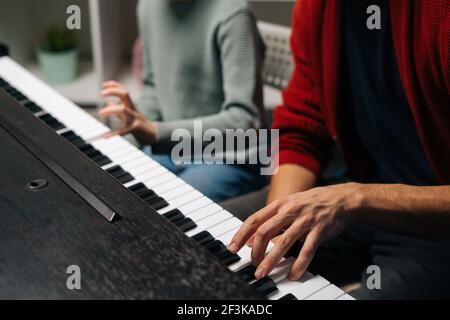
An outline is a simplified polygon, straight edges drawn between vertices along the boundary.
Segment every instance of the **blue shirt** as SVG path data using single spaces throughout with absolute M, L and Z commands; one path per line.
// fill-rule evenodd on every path
M 437 182 L 425 155 L 410 108 L 403 89 L 396 62 L 390 19 L 388 0 L 345 0 L 344 25 L 345 45 L 347 53 L 351 97 L 357 134 L 365 147 L 373 165 L 371 177 L 367 177 L 369 182 L 390 183 L 402 183 L 416 185 L 435 185 Z M 381 30 L 371 30 L 367 28 L 366 22 L 370 15 L 365 12 L 370 5 L 378 5 L 381 9 Z

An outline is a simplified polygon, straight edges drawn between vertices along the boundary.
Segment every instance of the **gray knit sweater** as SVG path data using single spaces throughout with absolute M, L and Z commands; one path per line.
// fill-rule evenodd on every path
M 143 45 L 143 69 L 144 90 L 138 108 L 150 119 L 156 122 L 160 144 L 169 143 L 173 129 L 183 128 L 192 132 L 194 120 L 201 120 L 203 129 L 215 128 L 220 130 L 257 128 L 261 126 L 262 112 L 262 94 L 260 73 L 264 47 L 246 0 L 141 0 L 138 6 L 139 27 Z

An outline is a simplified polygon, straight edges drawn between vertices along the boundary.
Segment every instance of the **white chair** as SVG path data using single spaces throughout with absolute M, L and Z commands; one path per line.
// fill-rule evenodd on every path
M 266 54 L 263 72 L 264 94 L 265 109 L 272 110 L 282 102 L 281 94 L 281 90 L 285 88 L 288 84 L 294 67 L 294 63 L 290 45 L 290 41 L 291 29 L 287 27 L 282 26 L 265 22 L 258 22 L 258 28 L 263 39 L 266 45 Z

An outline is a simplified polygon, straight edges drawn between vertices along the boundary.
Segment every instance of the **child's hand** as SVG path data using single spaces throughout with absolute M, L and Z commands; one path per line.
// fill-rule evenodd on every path
M 144 115 L 136 109 L 132 101 L 126 88 L 118 82 L 113 81 L 110 81 L 103 83 L 103 89 L 101 92 L 101 96 L 105 97 L 114 96 L 120 98 L 120 103 L 109 102 L 106 106 L 99 111 L 99 115 L 102 117 L 115 116 L 121 119 L 123 123 L 123 127 L 115 131 L 108 133 L 105 137 L 111 137 L 117 135 L 125 135 L 129 133 L 133 134 L 140 143 L 145 144 L 154 144 L 157 140 L 157 134 L 155 125 L 150 120 L 146 119 Z

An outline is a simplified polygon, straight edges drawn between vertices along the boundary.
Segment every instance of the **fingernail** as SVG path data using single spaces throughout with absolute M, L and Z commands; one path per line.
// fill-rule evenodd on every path
M 296 281 L 298 280 L 298 276 L 296 274 L 290 273 L 288 277 L 290 281 Z
M 260 279 L 264 277 L 265 276 L 265 272 L 264 268 L 260 267 L 258 267 L 255 273 L 255 277 L 258 279 Z
M 229 249 L 232 253 L 236 253 L 238 248 L 237 247 L 236 243 L 233 242 L 230 244 L 230 248 Z

